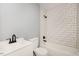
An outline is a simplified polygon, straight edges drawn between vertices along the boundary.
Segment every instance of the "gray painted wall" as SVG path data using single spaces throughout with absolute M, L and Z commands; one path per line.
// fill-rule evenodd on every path
M 12 4 L 6 3 L 8 4 L 4 3 L 5 4 L 1 3 L 0 6 L 0 40 L 4 40 L 11 37 L 13 35 L 11 34 L 16 34 L 17 37 L 25 37 L 23 38 L 27 39 L 35 37 L 39 37 L 40 23 L 39 25 L 40 21 L 40 17 L 39 19 L 40 13 L 39 4 L 23 3 L 24 4 L 18 3 L 20 4 L 16 3 L 17 4 L 11 3 Z

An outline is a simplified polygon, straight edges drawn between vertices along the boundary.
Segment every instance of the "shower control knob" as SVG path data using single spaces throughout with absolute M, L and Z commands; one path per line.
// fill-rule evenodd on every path
M 45 15 L 42 16 L 45 18 L 47 18 L 47 16 Z
M 44 37 L 43 35 L 43 39 L 46 39 L 45 35 Z
M 46 42 L 48 41 L 44 40 L 47 38 L 44 36 L 43 37 L 43 41 Z

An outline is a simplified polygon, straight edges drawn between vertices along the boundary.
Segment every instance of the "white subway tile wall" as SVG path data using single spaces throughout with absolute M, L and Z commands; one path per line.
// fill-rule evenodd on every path
M 47 41 L 49 41 L 53 43 L 57 43 L 63 45 L 76 48 L 76 40 L 77 42 L 76 38 L 77 40 L 76 36 L 77 28 L 76 27 L 77 13 L 77 4 L 69 3 L 71 4 L 63 4 L 59 3 L 61 4 L 40 4 L 44 6 L 41 6 L 41 12 L 43 9 L 47 9 L 47 16 L 48 14 L 47 23 Z M 42 12 L 41 15 L 43 14 Z M 42 27 L 42 24 L 41 25 Z M 42 32 L 42 29 L 41 30 Z

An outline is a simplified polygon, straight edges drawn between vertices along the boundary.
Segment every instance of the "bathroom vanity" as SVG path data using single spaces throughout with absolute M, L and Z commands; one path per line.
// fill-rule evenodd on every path
M 32 42 L 25 40 L 23 39 L 25 38 L 20 38 L 16 39 L 18 41 L 15 43 L 9 44 L 9 41 L 8 40 L 2 41 L 0 41 L 0 56 L 33 56 L 33 46 Z

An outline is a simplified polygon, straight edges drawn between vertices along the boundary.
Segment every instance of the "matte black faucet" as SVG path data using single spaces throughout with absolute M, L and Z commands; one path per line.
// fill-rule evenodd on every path
M 16 42 L 16 35 L 14 33 L 12 36 L 12 43 Z
M 11 38 L 7 39 L 9 40 L 9 44 L 17 42 L 16 41 L 16 35 L 14 33 L 12 36 L 12 40 Z

